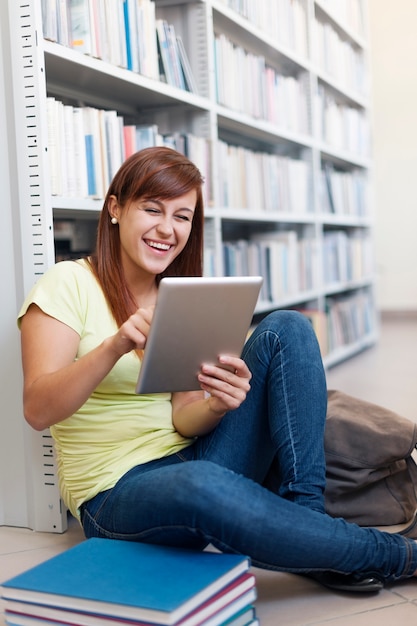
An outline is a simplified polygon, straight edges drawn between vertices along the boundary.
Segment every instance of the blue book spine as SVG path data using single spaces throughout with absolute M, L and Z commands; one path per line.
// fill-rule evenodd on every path
M 124 23 L 125 27 L 126 50 L 127 58 L 127 69 L 132 70 L 133 65 L 132 64 L 132 52 L 131 48 L 130 29 L 129 13 L 128 4 L 128 0 L 123 0 Z
M 94 164 L 94 143 L 92 135 L 86 135 L 85 138 L 86 158 L 87 164 L 87 175 L 88 191 L 88 195 L 96 195 L 97 191 L 95 171 Z

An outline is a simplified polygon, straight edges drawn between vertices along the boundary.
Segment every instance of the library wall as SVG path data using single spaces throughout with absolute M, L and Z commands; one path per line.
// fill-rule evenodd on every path
M 417 247 L 416 243 L 417 221 L 416 203 L 417 131 L 415 104 L 417 96 L 417 40 L 416 36 L 417 4 L 414 0 L 399 0 L 393 4 L 390 0 L 369 0 L 372 78 L 372 96 L 374 165 L 373 169 L 377 274 L 377 301 L 380 311 L 417 312 Z

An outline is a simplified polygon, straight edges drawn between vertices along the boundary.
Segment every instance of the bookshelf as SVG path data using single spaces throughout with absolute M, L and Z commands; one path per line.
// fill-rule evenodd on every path
M 0 482 L 0 523 L 59 532 L 65 530 L 66 516 L 60 505 L 49 433 L 33 433 L 22 421 L 19 339 L 14 320 L 23 297 L 40 274 L 58 258 L 83 253 L 91 247 L 104 188 L 133 137 L 138 140 L 139 128 L 153 134 L 153 140 L 187 150 L 206 176 L 205 267 L 206 274 L 262 273 L 266 281 L 256 314 L 258 318 L 277 308 L 296 308 L 308 315 L 320 338 L 325 365 L 329 367 L 372 344 L 377 338 L 377 317 L 375 311 L 370 180 L 368 43 L 366 0 L 154 0 L 112 0 L 73 3 L 87 10 L 77 22 L 77 42 L 71 45 L 71 14 L 62 11 L 66 3 L 52 0 L 5 0 L 0 7 L 2 53 L 0 70 L 5 88 L 1 96 L 5 141 L 0 148 L 1 173 L 7 213 L 2 253 L 11 270 L 6 278 L 7 328 L 2 330 L 11 360 L 6 364 L 2 383 L 8 419 L 4 426 L 7 436 L 2 441 L 2 476 L 13 468 L 13 489 Z M 164 36 L 177 43 L 170 67 L 157 62 L 157 28 L 161 49 Z M 92 165 L 76 140 L 88 134 L 101 140 Z M 95 186 L 90 186 L 87 173 L 95 175 Z

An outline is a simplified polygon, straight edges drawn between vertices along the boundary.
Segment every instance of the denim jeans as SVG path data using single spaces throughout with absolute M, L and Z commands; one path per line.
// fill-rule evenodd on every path
M 356 526 L 341 519 L 333 519 L 324 512 L 325 465 L 323 444 L 327 399 L 325 376 L 318 344 L 310 323 L 303 315 L 293 311 L 277 311 L 267 316 L 258 326 L 246 344 L 242 355 L 252 373 L 251 389 L 244 403 L 237 409 L 228 413 L 213 431 L 179 453 L 135 467 L 125 474 L 112 489 L 102 492 L 81 507 L 81 519 L 86 537 L 96 536 L 202 549 L 210 543 L 222 551 L 247 554 L 256 566 L 268 569 L 301 573 L 323 570 L 341 572 L 374 572 L 386 579 L 395 579 L 412 575 L 417 568 L 417 543 L 403 537 Z

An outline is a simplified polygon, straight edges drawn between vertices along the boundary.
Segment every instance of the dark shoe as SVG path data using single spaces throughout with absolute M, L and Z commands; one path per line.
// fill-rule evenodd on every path
M 331 590 L 355 593 L 376 593 L 383 589 L 384 585 L 383 581 L 374 574 L 372 573 L 366 573 L 342 574 L 331 572 L 316 572 L 308 574 L 308 576 Z

